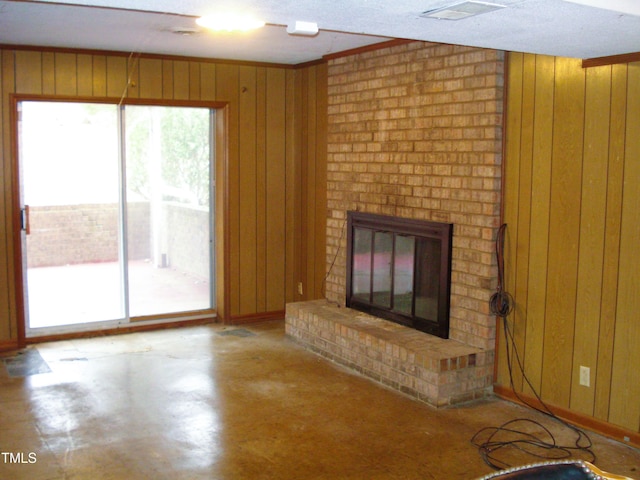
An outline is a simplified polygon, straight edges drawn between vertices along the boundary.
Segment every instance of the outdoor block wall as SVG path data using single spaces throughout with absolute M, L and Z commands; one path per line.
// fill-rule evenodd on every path
M 331 59 L 328 66 L 327 267 L 330 271 L 326 283 L 326 294 L 329 299 L 345 305 L 346 211 L 354 210 L 454 224 L 450 337 L 467 345 L 490 350 L 494 348 L 495 318 L 489 313 L 488 300 L 495 290 L 497 275 L 494 254 L 494 239 L 500 219 L 500 204 L 504 53 L 492 50 L 419 42 L 413 42 L 382 49 Z
M 116 261 L 119 257 L 119 204 L 82 204 L 77 205 L 31 206 L 30 211 L 30 233 L 27 237 L 28 251 L 27 259 L 29 268 L 72 264 Z M 130 224 L 129 231 L 130 246 L 128 255 L 133 259 L 143 259 L 149 257 L 149 203 L 130 203 L 128 207 Z
M 119 260 L 119 204 L 83 204 L 30 207 L 30 233 L 27 237 L 28 252 L 27 259 L 29 268 L 86 263 L 113 262 Z M 163 247 L 171 267 L 204 279 L 209 279 L 210 263 L 208 253 L 210 249 L 210 229 L 205 227 L 209 222 L 209 215 L 206 209 L 165 202 L 160 206 L 166 225 L 171 225 L 161 236 L 166 236 Z M 143 260 L 152 258 L 150 214 L 149 202 L 128 202 L 127 207 L 128 229 L 128 259 L 133 260 Z
M 167 224 L 172 227 L 168 229 L 167 252 L 170 264 L 183 272 L 186 272 L 206 281 L 210 278 L 210 260 L 208 255 L 211 250 L 211 240 L 212 236 L 210 230 L 206 227 L 209 223 L 210 212 L 207 208 L 190 207 L 177 204 L 168 203 L 164 205 Z

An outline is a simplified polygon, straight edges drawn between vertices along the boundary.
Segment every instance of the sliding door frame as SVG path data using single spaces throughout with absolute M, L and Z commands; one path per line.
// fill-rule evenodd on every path
M 17 328 L 18 346 L 55 339 L 88 336 L 94 333 L 107 334 L 146 330 L 173 325 L 184 325 L 192 323 L 207 323 L 213 321 L 227 321 L 229 317 L 229 274 L 228 261 L 229 236 L 228 221 L 229 204 L 228 195 L 228 127 L 229 107 L 228 102 L 183 101 L 156 99 L 142 99 L 124 98 L 10 94 L 11 151 L 13 176 L 12 183 L 12 224 L 14 251 L 14 286 L 18 323 Z M 59 335 L 31 337 L 26 336 L 26 317 L 25 286 L 26 266 L 23 262 L 24 254 L 22 240 L 22 214 L 18 140 L 18 105 L 24 101 L 64 102 L 110 104 L 120 107 L 129 105 L 208 108 L 215 111 L 215 122 L 211 133 L 214 144 L 214 154 L 215 164 L 213 168 L 215 187 L 213 232 L 215 236 L 215 247 L 212 254 L 215 308 L 208 310 L 187 312 L 182 314 L 169 314 L 151 315 L 112 329 L 99 329 Z

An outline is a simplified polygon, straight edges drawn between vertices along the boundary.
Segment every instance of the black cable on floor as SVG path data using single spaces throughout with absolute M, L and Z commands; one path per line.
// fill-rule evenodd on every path
M 490 311 L 503 321 L 503 328 L 505 339 L 506 356 L 511 388 L 518 400 L 523 404 L 561 424 L 576 434 L 575 444 L 569 446 L 558 444 L 552 432 L 538 421 L 522 418 L 511 420 L 498 427 L 483 428 L 472 437 L 471 443 L 475 445 L 486 464 L 498 471 L 513 466 L 497 457 L 497 453 L 506 448 L 515 449 L 529 456 L 544 460 L 557 460 L 568 459 L 578 453 L 587 458 L 580 458 L 593 463 L 596 457 L 592 450 L 593 444 L 590 438 L 585 432 L 555 415 L 542 399 L 527 377 L 519 355 L 513 334 L 510 329 L 507 319 L 514 309 L 513 297 L 504 290 L 503 280 L 504 276 L 504 238 L 507 225 L 503 224 L 498 230 L 496 240 L 496 252 L 498 271 L 498 283 L 496 292 L 489 300 Z M 542 407 L 534 406 L 520 396 L 514 385 L 512 365 L 512 354 L 515 359 L 520 373 Z M 532 433 L 525 431 L 524 427 L 532 428 L 542 430 L 542 433 Z

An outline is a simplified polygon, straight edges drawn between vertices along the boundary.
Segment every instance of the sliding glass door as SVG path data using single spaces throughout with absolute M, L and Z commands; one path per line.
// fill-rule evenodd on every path
M 213 310 L 213 198 L 213 134 L 214 111 L 207 108 L 143 106 L 44 101 L 22 101 L 19 105 L 18 151 L 23 218 L 23 260 L 27 336 L 100 328 L 124 323 L 176 317 Z
M 212 173 L 211 117 L 209 109 L 147 106 L 128 106 L 126 110 L 125 147 L 126 164 L 127 260 L 129 284 L 129 309 L 132 317 L 207 309 L 211 308 L 212 246 Z

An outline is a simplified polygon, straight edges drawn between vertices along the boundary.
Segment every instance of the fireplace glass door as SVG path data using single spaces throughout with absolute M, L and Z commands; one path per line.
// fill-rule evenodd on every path
M 450 280 L 451 225 L 349 212 L 348 245 L 347 306 L 354 308 L 430 333 L 448 338 L 448 324 Z

